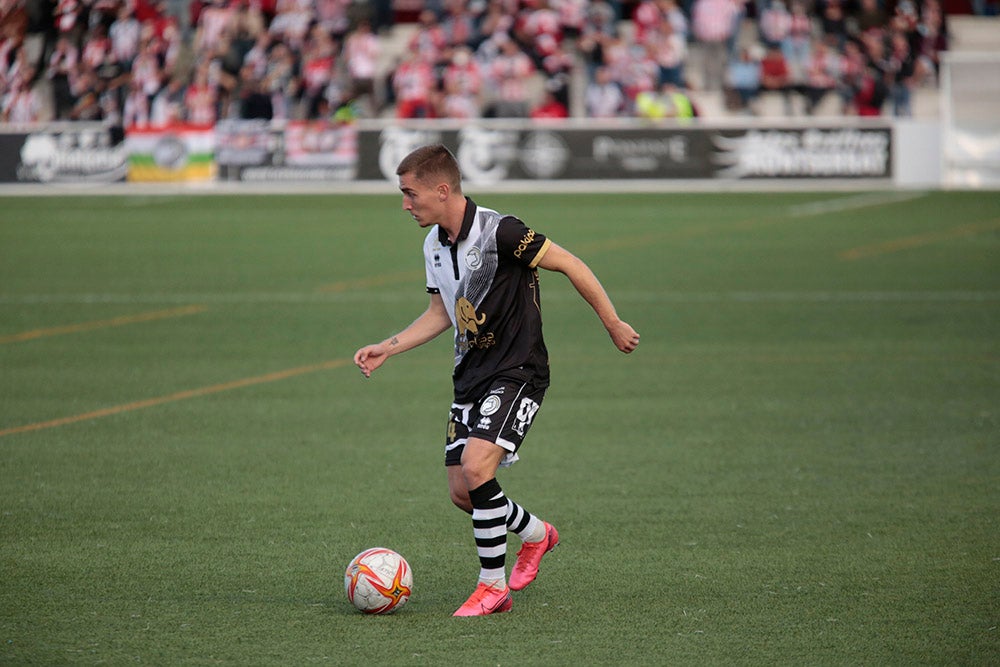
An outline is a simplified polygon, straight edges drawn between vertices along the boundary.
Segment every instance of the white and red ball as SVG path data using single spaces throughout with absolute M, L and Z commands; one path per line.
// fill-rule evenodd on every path
M 376 547 L 361 552 L 350 562 L 345 573 L 345 590 L 348 598 L 357 609 L 367 614 L 386 614 L 394 612 L 403 606 L 410 597 L 413 583 L 412 571 L 407 561 L 398 553 L 388 548 Z

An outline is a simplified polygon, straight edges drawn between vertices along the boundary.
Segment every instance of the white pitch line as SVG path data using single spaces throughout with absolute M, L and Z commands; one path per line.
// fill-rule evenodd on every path
M 422 289 L 389 289 L 370 288 L 341 292 L 303 292 L 191 293 L 179 294 L 157 293 L 139 294 L 117 293 L 55 294 L 0 295 L 0 305 L 116 304 L 188 304 L 193 302 L 215 304 L 290 304 L 380 302 L 390 303 L 409 302 L 423 302 L 426 297 Z M 683 292 L 640 290 L 623 290 L 612 293 L 615 300 L 646 303 L 900 303 L 1000 302 L 1000 291 L 991 290 L 845 291 L 757 291 Z M 576 301 L 579 297 L 570 289 L 553 289 L 544 294 L 545 301 Z
M 793 217 L 803 217 L 836 212 L 840 212 L 910 201 L 925 197 L 927 193 L 923 192 L 877 192 L 793 205 L 788 208 L 788 214 Z

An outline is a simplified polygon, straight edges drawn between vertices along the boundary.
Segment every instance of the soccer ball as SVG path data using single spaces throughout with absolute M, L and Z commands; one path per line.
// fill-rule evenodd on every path
M 365 550 L 357 555 L 349 564 L 345 573 L 345 590 L 348 598 L 357 609 L 368 614 L 386 614 L 394 612 L 403 606 L 410 597 L 412 589 L 412 571 L 408 563 L 399 553 L 387 548 L 378 547 Z

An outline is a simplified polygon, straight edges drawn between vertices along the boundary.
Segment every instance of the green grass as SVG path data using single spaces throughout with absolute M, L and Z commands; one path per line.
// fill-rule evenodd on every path
M 1000 661 L 1000 199 L 996 193 L 797 193 L 783 194 L 475 195 L 482 204 L 514 213 L 588 261 L 644 342 L 627 358 L 614 349 L 596 318 L 561 275 L 543 275 L 543 301 L 554 383 L 516 466 L 500 475 L 508 495 L 559 526 L 563 541 L 508 615 L 456 620 L 449 616 L 471 591 L 478 569 L 468 519 L 448 502 L 441 455 L 450 389 L 448 336 L 393 360 L 367 381 L 350 364 L 318 370 L 407 325 L 425 306 L 419 231 L 390 196 L 250 196 L 5 198 L 0 207 L 0 596 L 0 664 L 307 665 L 311 664 L 588 665 L 996 665 Z M 342 570 L 357 551 L 381 544 L 404 553 L 415 571 L 415 595 L 398 615 L 383 618 L 358 615 L 343 596 Z M 120 319 L 187 306 L 205 308 L 142 322 Z

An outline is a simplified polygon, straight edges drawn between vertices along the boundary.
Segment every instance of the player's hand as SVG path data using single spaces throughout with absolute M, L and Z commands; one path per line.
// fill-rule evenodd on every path
M 379 344 L 365 346 L 357 351 L 354 356 L 354 362 L 359 368 L 366 378 L 370 378 L 372 372 L 381 366 L 388 357 L 383 345 Z
M 624 353 L 628 354 L 634 351 L 637 347 L 640 341 L 640 335 L 635 331 L 633 327 L 626 322 L 619 320 L 608 328 L 608 332 L 617 348 Z

